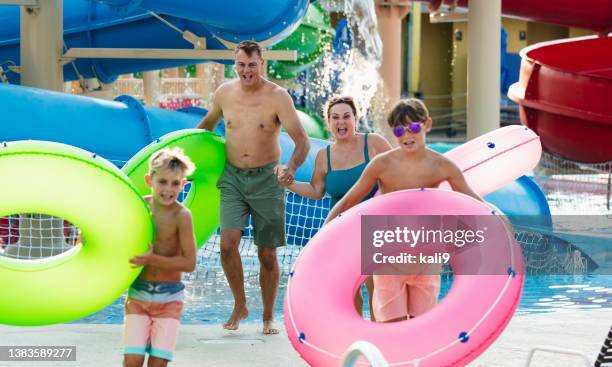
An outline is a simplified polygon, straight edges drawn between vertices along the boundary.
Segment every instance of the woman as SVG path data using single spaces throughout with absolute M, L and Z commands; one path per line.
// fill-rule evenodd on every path
M 317 153 L 314 171 L 310 182 L 294 182 L 287 187 L 298 195 L 318 200 L 322 198 L 326 192 L 331 196 L 330 209 L 334 206 L 350 189 L 359 178 L 369 161 L 375 156 L 391 149 L 390 143 L 380 135 L 373 133 L 356 133 L 355 129 L 357 117 L 357 109 L 354 100 L 348 96 L 340 96 L 329 99 L 324 111 L 325 118 L 328 124 L 328 128 L 335 141 L 331 144 Z M 371 311 L 373 284 L 370 276 L 366 281 L 369 297 L 370 311 Z M 358 312 L 362 315 L 362 298 L 358 291 L 355 297 L 355 306 Z M 374 188 L 364 200 L 371 198 L 378 188 Z M 373 313 L 370 312 L 373 321 Z

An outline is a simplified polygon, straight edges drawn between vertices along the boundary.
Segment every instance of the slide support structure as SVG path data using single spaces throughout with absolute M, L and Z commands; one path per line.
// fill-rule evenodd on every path
M 39 2 L 37 6 L 21 6 L 20 15 L 21 53 L 21 84 L 28 86 L 58 91 L 63 91 L 63 66 L 60 60 L 63 53 L 63 0 L 45 0 Z
M 500 127 L 499 103 L 500 99 L 500 80 L 499 73 L 501 62 L 500 29 L 501 25 L 501 0 L 471 0 L 469 4 L 468 23 L 468 90 L 467 123 L 467 136 L 468 140 L 475 138 Z

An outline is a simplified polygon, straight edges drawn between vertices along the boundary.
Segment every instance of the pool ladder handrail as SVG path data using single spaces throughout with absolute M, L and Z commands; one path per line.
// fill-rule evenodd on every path
M 358 358 L 362 355 L 367 360 L 371 367 L 389 367 L 388 363 L 385 359 L 380 350 L 373 344 L 366 341 L 361 340 L 355 342 L 348 347 L 342 361 L 341 367 L 354 367 Z
M 594 363 L 590 361 L 588 356 L 584 353 L 580 351 L 550 346 L 537 346 L 532 348 L 529 352 L 525 367 L 530 367 L 532 359 L 534 355 L 537 351 L 549 352 L 555 354 L 561 354 L 577 356 L 581 359 L 585 366 L 586 367 L 592 367 Z

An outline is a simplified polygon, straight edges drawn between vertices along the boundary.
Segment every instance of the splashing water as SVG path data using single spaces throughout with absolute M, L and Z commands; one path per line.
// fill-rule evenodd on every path
M 344 0 L 344 13 L 346 17 L 352 41 L 351 49 L 345 43 L 343 52 L 332 53 L 330 48 L 326 51 L 321 61 L 309 70 L 308 77 L 303 80 L 298 80 L 296 84 L 285 86 L 297 91 L 303 96 L 306 107 L 312 111 L 321 113 L 325 101 L 334 95 L 350 95 L 356 100 L 360 119 L 357 129 L 361 131 L 374 131 L 378 121 L 383 121 L 386 105 L 381 93 L 376 91 L 382 91 L 382 81 L 378 69 L 382 63 L 382 42 L 378 31 L 374 0 Z
M 359 51 L 366 60 L 371 62 L 375 68 L 380 67 L 382 59 L 382 42 L 378 31 L 376 14 L 373 0 L 346 0 L 344 9 L 351 31 L 354 36 L 355 50 Z
M 382 42 L 378 30 L 376 14 L 373 0 L 345 0 L 344 9 L 353 39 L 353 47 L 348 54 L 348 61 L 346 66 L 339 78 L 340 82 L 340 93 L 350 95 L 356 99 L 359 109 L 358 114 L 362 117 L 360 121 L 361 129 L 366 130 L 373 130 L 374 122 L 381 111 L 373 110 L 372 105 L 378 90 L 383 90 L 382 83 L 378 70 L 382 63 Z

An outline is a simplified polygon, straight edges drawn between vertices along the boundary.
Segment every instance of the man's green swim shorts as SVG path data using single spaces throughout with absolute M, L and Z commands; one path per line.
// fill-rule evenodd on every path
M 260 167 L 252 168 L 238 168 L 226 162 L 224 170 L 217 183 L 217 187 L 220 191 L 220 224 L 221 230 L 228 229 L 237 229 L 244 230 L 249 213 L 252 217 L 255 244 L 259 247 L 277 247 L 285 245 L 285 189 L 278 181 L 273 169 L 279 163 L 275 162 Z

